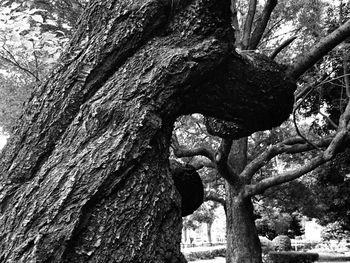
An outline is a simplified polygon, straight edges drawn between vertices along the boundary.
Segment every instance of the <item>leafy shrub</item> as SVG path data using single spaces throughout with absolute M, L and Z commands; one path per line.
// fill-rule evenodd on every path
M 270 252 L 269 255 L 269 262 L 274 263 L 309 263 L 317 261 L 319 257 L 320 256 L 316 253 L 300 252 L 284 251 L 282 252 Z
M 322 231 L 322 237 L 323 241 L 328 241 L 333 239 L 337 240 L 344 239 L 348 239 L 350 236 L 350 232 L 344 228 L 340 222 L 333 222 L 335 223 L 330 223 L 326 225 Z
M 191 252 L 187 254 L 185 254 L 186 259 L 189 261 L 204 260 L 209 259 L 213 259 L 216 257 L 225 257 L 226 253 L 226 249 L 224 248 L 220 248 L 222 249 L 216 249 L 207 251 L 203 251 Z
M 317 246 L 319 242 L 315 241 L 307 241 L 303 244 L 302 249 L 305 250 L 310 250 L 316 248 L 316 246 Z
M 349 262 L 350 260 L 350 256 L 338 255 L 323 255 L 319 257 L 319 261 L 322 262 L 326 262 L 324 261 L 331 262 Z
M 274 243 L 272 241 L 265 237 L 259 236 L 260 241 L 262 250 L 265 254 L 271 251 L 274 251 L 275 249 Z
M 284 235 L 280 235 L 276 237 L 273 240 L 274 245 L 276 250 L 279 251 L 290 251 L 292 249 L 291 242 L 290 238 L 288 236 Z

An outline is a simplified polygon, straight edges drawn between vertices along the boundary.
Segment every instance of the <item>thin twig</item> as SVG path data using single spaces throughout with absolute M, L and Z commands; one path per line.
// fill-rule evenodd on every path
M 313 88 L 306 93 L 302 99 L 293 110 L 293 120 L 294 126 L 298 135 L 303 139 L 309 144 L 315 148 L 316 149 L 320 151 L 321 151 L 321 149 L 310 141 L 304 136 L 302 134 L 300 131 L 298 126 L 296 122 L 296 112 L 305 100 L 312 92 L 315 89 Z
M 40 82 L 40 79 L 32 72 L 26 68 L 20 65 L 20 64 L 15 58 L 11 52 L 9 51 L 3 46 L 3 50 L 5 50 L 8 55 L 12 58 L 12 60 L 0 54 L 0 59 L 2 59 L 7 62 L 11 64 L 21 70 L 34 77 L 36 81 Z
M 335 123 L 335 122 L 331 120 L 328 116 L 320 111 L 317 112 L 324 117 L 336 130 L 338 127 Z

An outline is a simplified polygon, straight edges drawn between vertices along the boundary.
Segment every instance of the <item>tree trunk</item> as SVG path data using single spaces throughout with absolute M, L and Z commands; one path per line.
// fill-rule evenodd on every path
M 36 89 L 9 143 L 1 153 L 0 182 L 0 262 L 186 262 L 180 251 L 181 231 L 180 197 L 175 188 L 169 169 L 169 144 L 174 121 L 181 114 L 195 112 L 203 113 L 233 121 L 242 120 L 249 123 L 257 118 L 254 112 L 259 115 L 260 121 L 249 128 L 249 132 L 266 127 L 266 122 L 277 105 L 271 102 L 291 101 L 294 87 L 279 70 L 267 68 L 235 54 L 231 43 L 233 34 L 230 24 L 230 2 L 193 0 L 167 1 L 162 0 L 106 1 L 92 0 L 80 20 L 78 28 L 56 68 L 44 83 Z M 211 86 L 212 78 L 226 62 L 231 65 L 227 74 L 233 74 L 231 82 L 237 81 L 237 87 L 244 87 L 245 97 L 237 96 L 236 87 L 229 85 Z M 284 105 L 271 123 L 277 124 L 282 121 L 290 107 Z M 246 67 L 255 79 L 239 79 Z M 248 114 L 244 115 L 245 103 L 255 101 Z M 235 71 L 235 61 L 242 64 Z M 245 200 L 239 207 L 248 206 Z M 265 107 L 263 112 L 259 103 Z
M 233 189 L 229 187 L 227 201 L 228 206 L 227 221 L 227 240 L 226 263 L 262 263 L 261 252 L 261 246 L 255 224 L 254 219 L 253 206 L 250 198 L 243 199 L 239 196 L 236 193 Z
M 241 182 L 241 185 L 230 185 L 229 183 L 225 183 L 227 212 L 226 215 L 226 224 L 227 242 L 226 263 L 261 263 L 261 246 L 257 231 L 255 226 L 255 222 L 253 206 L 250 198 L 243 198 L 241 195 L 245 182 Z M 233 141 L 228 161 L 233 170 L 238 174 L 244 169 L 247 164 L 247 138 L 243 138 L 239 140 Z

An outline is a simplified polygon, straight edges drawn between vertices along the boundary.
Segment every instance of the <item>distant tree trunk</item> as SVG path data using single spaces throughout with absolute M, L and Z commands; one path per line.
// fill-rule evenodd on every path
M 164 262 L 186 262 L 180 251 L 181 233 L 180 197 L 174 186 L 168 162 L 170 139 L 174 121 L 179 115 L 196 112 L 237 122 L 237 136 L 277 125 L 285 119 L 291 108 L 294 86 L 274 64 L 256 64 L 236 54 L 233 49 L 229 2 L 193 0 L 173 1 L 159 0 L 111 1 L 91 0 L 80 22 L 78 28 L 56 68 L 43 84 L 36 89 L 9 143 L 1 153 L 0 182 L 0 262 L 121 262 L 125 263 Z M 245 200 L 236 207 L 249 207 L 249 202 Z
M 182 234 L 184 241 L 184 243 L 187 243 L 188 241 L 188 228 L 187 227 L 183 227 L 182 230 Z
M 211 235 L 212 226 L 213 222 L 208 222 L 207 225 L 207 229 L 208 243 L 211 244 L 212 244 L 212 233 Z

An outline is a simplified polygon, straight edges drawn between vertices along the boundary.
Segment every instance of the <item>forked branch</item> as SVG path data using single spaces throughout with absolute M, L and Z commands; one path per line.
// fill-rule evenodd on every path
M 250 196 L 263 193 L 268 188 L 288 182 L 300 177 L 305 174 L 313 170 L 319 166 L 331 160 L 340 150 L 344 145 L 349 143 L 350 131 L 350 100 L 344 112 L 339 119 L 339 123 L 337 132 L 333 139 L 330 142 L 326 150 L 314 158 L 309 162 L 302 166 L 296 169 L 282 173 L 282 174 L 261 180 L 261 181 L 254 185 L 247 185 L 244 192 L 244 196 Z M 262 161 L 267 160 L 270 156 L 266 157 L 261 157 Z M 250 169 L 254 169 L 254 164 L 252 164 Z
M 300 153 L 312 150 L 313 146 L 305 142 L 302 138 L 298 137 L 294 137 L 286 140 L 275 145 L 271 145 L 267 150 L 262 153 L 247 165 L 240 175 L 242 177 L 246 179 L 245 181 L 250 181 L 254 174 L 273 158 L 279 155 L 284 153 L 291 154 Z M 326 147 L 331 143 L 332 138 L 328 137 L 318 141 L 314 143 L 319 147 Z

